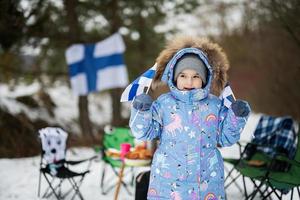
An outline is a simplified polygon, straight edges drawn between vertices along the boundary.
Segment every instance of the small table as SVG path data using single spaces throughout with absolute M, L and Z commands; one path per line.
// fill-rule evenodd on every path
M 118 198 L 120 188 L 122 181 L 124 170 L 126 166 L 131 167 L 143 167 L 150 166 L 151 162 L 151 159 L 146 160 L 136 159 L 129 159 L 125 158 L 122 163 L 119 174 L 119 179 L 117 185 L 116 192 L 115 190 L 114 200 L 117 200 Z

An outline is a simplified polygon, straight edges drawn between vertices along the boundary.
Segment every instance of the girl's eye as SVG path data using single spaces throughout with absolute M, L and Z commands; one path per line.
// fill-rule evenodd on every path
M 199 75 L 195 75 L 195 76 L 192 77 L 196 79 L 200 78 L 200 76 Z
M 178 76 L 184 78 L 186 76 L 183 74 L 181 74 Z

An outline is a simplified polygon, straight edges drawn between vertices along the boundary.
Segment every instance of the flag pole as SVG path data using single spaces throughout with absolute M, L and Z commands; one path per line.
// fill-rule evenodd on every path
M 230 86 L 229 82 L 227 82 L 226 87 L 225 85 L 224 89 L 227 87 L 229 87 L 231 91 L 231 95 L 233 96 L 234 101 L 236 101 L 236 98 Z
M 151 73 L 153 72 L 150 72 L 150 74 L 146 74 L 149 70 L 155 70 L 155 72 L 156 74 L 157 63 L 155 63 L 152 67 L 142 74 L 141 76 L 146 75 L 145 77 L 149 79 L 150 77 L 151 79 L 151 81 L 150 82 L 144 81 L 144 83 L 138 83 L 140 84 L 144 84 L 143 86 L 143 90 L 145 89 L 145 85 L 146 87 L 149 83 L 149 86 L 148 86 L 146 91 L 145 94 L 148 94 L 149 91 L 155 74 L 153 75 Z M 138 110 L 134 117 L 132 121 L 129 125 L 130 127 L 133 124 L 136 119 L 137 116 L 139 112 L 139 110 Z M 121 101 L 122 103 L 122 98 L 124 94 L 125 91 L 127 91 L 128 87 L 134 83 L 135 81 L 139 80 L 139 78 L 137 79 L 128 86 L 127 87 L 123 93 L 121 97 Z M 133 103 L 136 97 L 137 93 L 136 91 L 135 94 L 131 102 L 131 108 L 133 105 Z M 129 92 L 130 94 L 130 91 Z M 128 97 L 127 98 L 128 100 Z
M 234 99 L 235 102 L 236 100 L 236 98 L 234 94 L 232 92 L 232 95 Z
M 135 115 L 133 119 L 129 125 L 130 128 L 131 126 L 134 122 L 135 121 L 137 116 L 139 112 L 139 110 L 138 110 Z M 147 89 L 145 94 L 149 94 L 148 93 L 151 87 L 151 85 L 153 81 L 153 80 L 152 78 L 149 86 Z M 131 106 L 133 106 L 133 101 L 134 101 L 136 96 L 134 98 L 131 102 Z

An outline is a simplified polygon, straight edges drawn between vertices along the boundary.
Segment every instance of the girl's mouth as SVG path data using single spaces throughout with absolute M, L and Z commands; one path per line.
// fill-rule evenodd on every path
M 187 88 L 185 86 L 183 90 L 188 91 L 195 89 L 193 88 Z

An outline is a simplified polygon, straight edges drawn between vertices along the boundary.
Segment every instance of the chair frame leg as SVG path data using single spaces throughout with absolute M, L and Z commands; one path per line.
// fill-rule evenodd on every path
M 76 191 L 74 185 L 75 184 L 79 191 L 79 189 L 83 181 L 85 175 L 83 175 L 76 183 L 75 178 L 69 178 L 70 180 L 68 181 L 72 180 L 73 182 L 74 183 L 70 182 L 70 183 L 72 187 L 73 188 L 71 188 L 66 192 L 64 194 L 63 198 L 64 198 L 70 193 L 74 190 L 75 191 Z M 73 197 L 76 196 L 76 192 L 75 192 L 72 197 L 71 199 L 75 198 Z M 82 196 L 81 192 L 80 195 Z
M 106 166 L 104 163 L 102 172 L 100 182 L 101 193 L 104 195 L 106 195 L 106 192 L 104 192 L 104 179 Z
M 49 198 L 53 193 L 58 200 L 63 199 L 64 199 L 73 191 L 75 192 L 71 198 L 71 200 L 75 198 L 77 194 L 81 200 L 85 200 L 84 199 L 79 189 L 82 183 L 85 176 L 85 174 L 81 176 L 80 180 L 76 181 L 75 182 L 75 177 L 67 178 L 66 177 L 65 179 L 53 177 L 51 176 L 52 179 L 50 181 L 49 175 L 48 177 L 46 173 L 43 173 L 44 176 L 49 186 L 48 187 L 45 191 L 42 197 L 43 198 Z M 70 182 L 71 188 L 62 195 L 62 193 L 61 188 L 62 184 L 66 179 Z M 53 186 L 53 185 L 56 181 L 54 180 L 58 180 L 60 182 Z M 50 189 L 51 191 L 51 192 L 49 191 Z
M 58 184 L 57 184 L 53 187 L 54 181 L 55 183 L 56 178 L 54 177 L 50 177 L 52 178 L 51 181 L 49 179 L 48 177 L 48 179 L 50 182 L 50 184 L 51 184 L 54 189 L 55 191 L 61 187 L 62 183 L 64 180 L 62 179 L 60 179 Z M 52 188 L 49 186 L 48 187 L 45 191 L 42 197 L 43 198 L 49 198 L 53 193 L 53 191 L 51 192 L 48 191 Z M 60 189 L 57 194 L 59 195 L 57 196 L 61 196 L 61 189 Z
M 249 198 L 248 197 L 246 185 L 246 181 L 244 176 L 242 176 L 243 183 L 244 191 L 245 199 Z
M 131 191 L 129 189 L 127 184 L 123 181 L 121 183 L 129 194 L 129 195 L 133 195 Z M 110 165 L 112 169 L 117 177 L 119 176 L 119 172 L 114 168 Z
M 235 185 L 239 190 L 242 194 L 243 193 L 243 189 L 235 182 L 241 175 L 242 174 L 238 174 L 236 177 L 232 178 L 231 182 L 229 182 L 229 183 L 225 185 L 225 189 L 227 189 L 230 185 L 235 184 Z M 227 179 L 228 177 L 228 175 L 227 177 L 226 179 L 229 180 Z
M 39 179 L 38 188 L 38 197 L 40 197 L 40 194 L 41 190 L 40 192 L 41 188 L 41 179 L 42 173 L 40 169 L 39 173 L 40 171 L 39 175 Z
M 52 190 L 52 194 L 54 194 L 57 199 L 58 200 L 60 200 L 60 196 L 56 193 L 55 189 L 52 185 L 52 182 L 54 181 L 50 181 L 46 174 L 44 174 L 44 176 L 46 180 L 47 181 L 49 186 Z
M 263 196 L 264 196 L 262 191 L 260 189 L 264 184 L 266 179 L 268 178 L 265 178 L 261 180 L 259 185 L 256 184 L 254 179 L 251 179 L 251 180 L 253 183 L 256 189 L 248 196 L 252 198 L 249 200 L 253 200 L 258 192 Z
M 281 191 L 280 194 L 278 194 L 275 188 L 271 186 L 271 184 L 268 179 L 269 178 L 264 178 L 266 179 L 261 180 L 260 184 L 258 186 L 255 184 L 256 189 L 252 194 L 251 193 L 249 197 L 253 197 L 250 199 L 253 200 L 257 193 L 258 192 L 263 196 L 262 200 L 264 200 L 271 197 L 270 196 L 270 195 L 275 194 L 278 199 L 281 200 L 283 196 L 283 194 Z M 267 187 L 265 190 L 264 192 L 263 190 L 263 192 L 259 189 L 265 184 L 267 183 L 268 186 Z M 265 195 L 265 194 L 268 190 L 269 187 L 272 190 L 270 191 Z
M 72 200 L 76 197 L 77 194 L 81 200 L 85 200 L 84 199 L 79 189 L 79 187 L 75 180 L 73 179 L 75 178 L 68 178 L 69 181 L 73 188 L 75 192 L 71 199 Z
M 294 188 L 295 189 L 294 187 L 291 192 L 291 199 L 289 200 L 292 200 L 294 192 Z
M 115 184 L 112 185 L 106 188 L 104 188 L 105 174 L 106 168 L 106 164 L 104 164 L 102 172 L 101 180 L 100 181 L 101 192 L 104 196 L 105 195 L 109 192 L 114 188 L 115 188 Z M 123 180 L 121 183 L 121 184 L 126 190 L 131 197 L 133 194 L 128 187 L 128 183 L 127 185 Z M 119 172 L 112 166 L 108 164 L 110 166 L 114 173 L 117 178 L 119 176 Z M 133 187 L 134 178 L 133 176 L 130 183 L 131 186 L 131 183 Z M 131 167 L 131 171 L 133 175 L 134 174 L 133 167 Z

